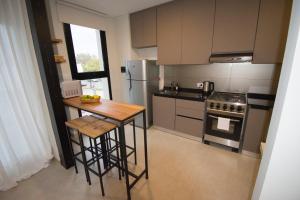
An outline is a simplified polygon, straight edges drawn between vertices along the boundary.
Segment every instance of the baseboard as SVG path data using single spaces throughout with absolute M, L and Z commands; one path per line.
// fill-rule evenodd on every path
M 243 149 L 241 153 L 244 155 L 256 158 L 261 158 L 260 154 L 259 154 L 252 152 L 244 150 Z
M 152 128 L 162 131 L 169 134 L 174 135 L 188 139 L 197 141 L 202 142 L 202 138 L 189 135 L 185 133 L 180 132 L 173 130 L 168 129 L 161 127 L 153 125 Z

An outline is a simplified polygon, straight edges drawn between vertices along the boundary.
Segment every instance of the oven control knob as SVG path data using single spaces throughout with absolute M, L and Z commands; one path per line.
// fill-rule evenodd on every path
M 223 110 L 227 110 L 228 107 L 227 104 L 224 104 L 223 106 Z
M 237 112 L 243 112 L 243 108 L 240 106 L 237 107 Z
M 216 108 L 216 109 L 220 109 L 220 103 L 217 103 Z
M 214 102 L 210 103 L 210 108 L 213 108 L 214 107 L 214 103 L 212 103 Z
M 230 105 L 230 111 L 233 111 L 234 110 L 234 106 L 232 105 Z

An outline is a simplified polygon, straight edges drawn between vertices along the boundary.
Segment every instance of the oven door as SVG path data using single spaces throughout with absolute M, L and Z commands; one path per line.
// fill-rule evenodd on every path
M 207 113 L 206 119 L 206 123 L 205 130 L 206 134 L 231 140 L 238 141 L 240 140 L 241 132 L 242 128 L 243 120 L 244 119 L 236 117 L 221 115 L 218 114 L 218 115 Z M 229 126 L 229 130 L 218 129 L 218 117 L 226 118 L 230 120 Z

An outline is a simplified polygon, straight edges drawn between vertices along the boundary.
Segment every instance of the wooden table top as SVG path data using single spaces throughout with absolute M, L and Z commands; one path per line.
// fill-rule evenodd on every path
M 134 116 L 138 113 L 139 113 L 146 109 L 142 106 L 131 104 L 121 103 L 110 100 L 101 99 L 101 103 L 81 103 L 80 98 L 81 97 L 75 97 L 71 98 L 68 98 L 63 100 L 64 104 L 68 106 L 69 106 L 83 110 L 96 114 L 103 116 L 122 122 L 133 117 Z

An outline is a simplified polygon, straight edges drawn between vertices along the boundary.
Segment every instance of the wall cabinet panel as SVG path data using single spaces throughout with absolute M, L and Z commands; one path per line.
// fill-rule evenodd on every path
M 257 31 L 253 59 L 253 63 L 261 64 L 276 63 L 282 63 L 285 47 L 287 36 L 290 16 L 292 4 L 292 0 L 261 0 Z
M 132 47 L 136 48 L 140 48 L 151 47 L 156 46 L 156 24 L 156 11 L 157 11 L 156 7 L 152 7 L 154 8 L 151 8 L 134 13 L 130 14 L 131 37 L 132 43 Z
M 182 27 L 182 1 L 174 1 L 169 3 L 159 6 L 157 12 L 157 30 L 158 64 L 181 64 L 181 49 Z
M 216 0 L 216 9 L 214 29 L 213 44 L 212 53 L 220 53 L 243 52 L 253 52 L 254 47 L 258 16 L 259 10 L 259 6 L 260 0 Z
M 183 3 L 182 28 L 182 49 L 181 64 L 209 64 L 209 58 L 211 54 L 213 33 L 213 29 L 215 10 L 215 0 L 184 0 Z

